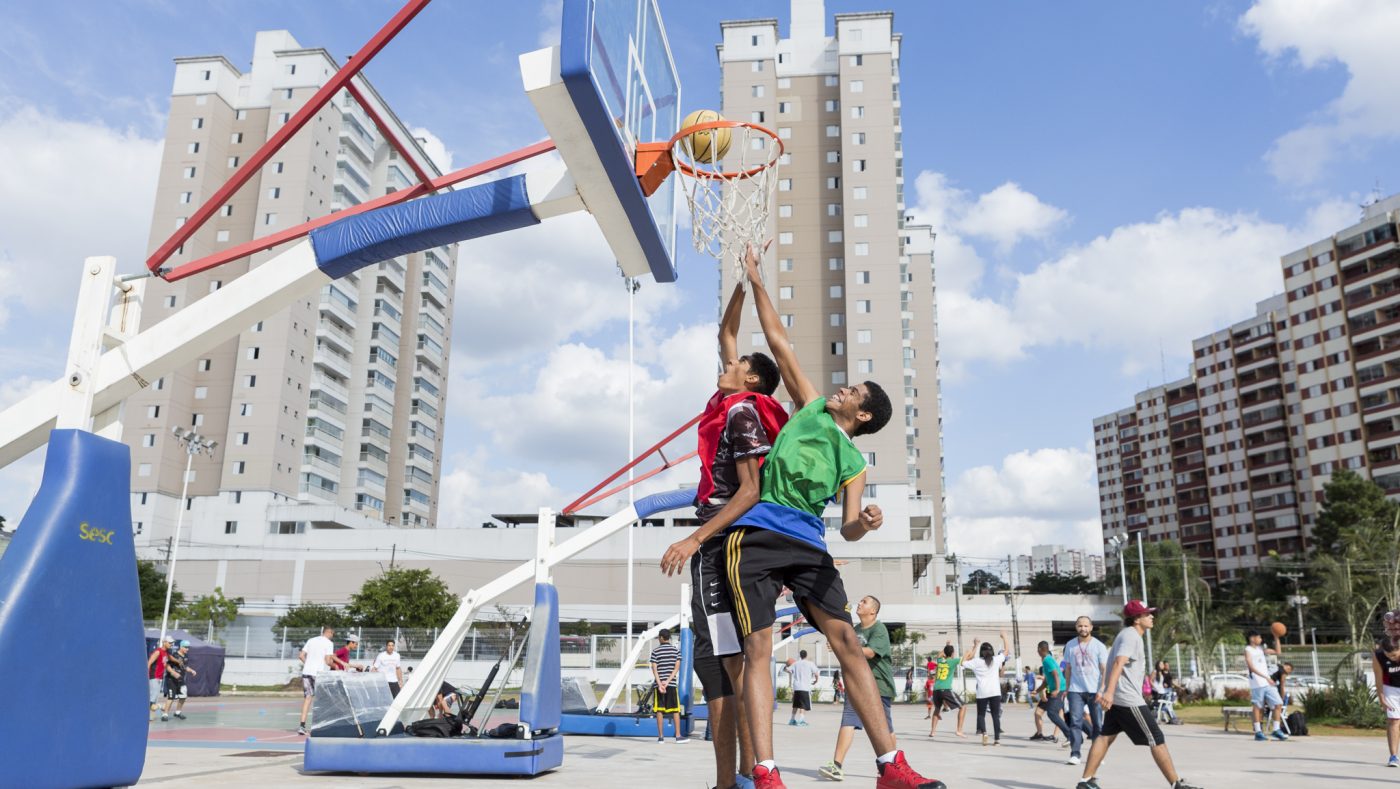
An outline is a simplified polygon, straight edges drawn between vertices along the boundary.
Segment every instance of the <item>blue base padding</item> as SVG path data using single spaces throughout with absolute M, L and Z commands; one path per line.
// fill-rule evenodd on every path
M 563 713 L 560 729 L 562 733 L 570 735 L 611 736 L 624 737 L 646 737 L 655 738 L 657 734 L 655 716 L 638 717 L 630 713 L 614 714 L 592 713 Z M 681 717 L 682 736 L 689 736 L 693 728 L 693 719 L 684 713 Z M 667 714 L 663 717 L 665 736 L 674 738 L 675 734 L 671 715 Z
M 531 740 L 496 740 L 438 739 L 404 736 L 367 739 L 345 738 L 309 738 L 305 748 L 304 769 L 313 772 L 338 772 L 378 774 L 411 773 L 452 775 L 504 775 L 531 776 L 559 767 L 563 760 L 563 738 L 556 734 Z
M 540 220 L 532 213 L 523 174 L 460 190 L 423 198 L 354 215 L 313 231 L 309 234 L 319 268 L 330 277 L 337 278 L 371 264 L 435 247 L 537 224 Z
M 695 494 L 693 489 L 678 489 L 649 495 L 637 500 L 633 505 L 639 518 L 646 518 L 658 512 L 690 506 L 694 503 Z
M 41 486 L 0 563 L 0 670 L 13 681 L 6 683 L 0 717 L 0 789 L 70 789 L 133 785 L 141 776 L 146 748 L 148 692 L 140 602 L 130 514 L 129 449 L 123 444 L 77 430 L 51 431 Z M 60 718 L 74 724 L 61 732 L 54 727 Z M 57 703 L 64 713 L 45 715 Z

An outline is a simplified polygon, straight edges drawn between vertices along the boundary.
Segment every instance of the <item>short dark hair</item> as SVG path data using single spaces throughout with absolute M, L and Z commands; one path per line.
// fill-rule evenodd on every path
M 946 657 L 952 657 L 955 653 L 955 647 L 951 644 L 947 644 L 943 649 L 943 655 Z
M 804 659 L 808 657 L 808 654 L 806 650 L 800 650 L 799 655 L 800 658 Z
M 1400 640 L 1390 636 L 1384 636 L 1378 644 L 1378 648 L 1383 652 L 1390 653 L 1400 650 Z
M 874 603 L 875 611 L 878 614 L 882 606 L 881 602 L 878 598 L 873 595 L 865 595 Z
M 752 390 L 762 394 L 771 396 L 780 382 L 780 372 L 774 360 L 764 353 L 756 351 L 740 358 L 740 361 L 747 361 L 750 372 L 758 377 L 756 388 Z
M 1256 629 L 1252 629 L 1246 632 L 1246 638 L 1247 640 L 1254 637 L 1258 637 L 1262 638 L 1262 633 Z
M 857 423 L 852 435 L 857 436 L 876 433 L 888 423 L 892 414 L 892 405 L 889 397 L 880 385 L 868 380 L 863 383 L 867 389 L 867 393 L 859 408 L 872 416 L 869 420 Z
M 659 640 L 663 642 L 669 641 L 671 635 L 671 631 L 667 628 L 663 628 L 658 635 Z
M 1050 644 L 1046 641 L 1043 640 L 1038 643 L 1037 648 L 1046 650 L 1048 652 L 1050 649 Z

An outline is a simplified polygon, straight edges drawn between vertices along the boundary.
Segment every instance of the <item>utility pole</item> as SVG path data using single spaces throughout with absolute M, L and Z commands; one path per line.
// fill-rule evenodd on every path
M 390 570 L 393 570 L 395 565 L 396 549 L 396 542 L 391 547 L 391 557 Z
M 1146 581 L 1145 564 L 1142 540 L 1142 530 L 1136 533 L 1137 538 L 1138 554 L 1140 569 L 1141 602 L 1145 605 L 1149 605 L 1148 598 Z M 1147 650 L 1148 666 L 1155 666 L 1152 632 L 1149 630 L 1147 634 Z
M 178 543 L 187 505 L 188 485 L 194 454 L 207 452 L 211 455 L 218 443 L 201 436 L 192 430 L 184 432 L 178 426 L 174 426 L 171 431 L 178 442 L 184 445 L 187 452 L 187 461 L 180 500 L 178 504 L 176 528 L 171 546 L 167 571 L 167 585 L 158 644 L 163 644 L 166 634 L 172 595 L 176 561 L 178 557 Z
M 962 588 L 958 557 L 955 553 L 953 557 L 953 562 L 955 577 L 955 609 L 957 646 L 958 654 L 962 656 L 962 624 L 960 612 L 960 600 Z
M 1303 608 L 1309 601 L 1305 596 L 1301 595 L 1300 584 L 1303 574 L 1299 572 L 1291 572 L 1287 573 L 1278 573 L 1279 577 L 1291 580 L 1295 588 L 1295 595 L 1289 600 L 1297 608 L 1298 620 L 1298 640 L 1300 646 L 1306 646 L 1306 641 Z

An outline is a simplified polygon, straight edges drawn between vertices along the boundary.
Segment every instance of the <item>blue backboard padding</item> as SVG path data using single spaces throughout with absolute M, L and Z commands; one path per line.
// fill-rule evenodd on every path
M 695 499 L 695 489 L 677 489 L 647 496 L 638 500 L 633 504 L 639 518 L 645 518 L 659 512 L 675 509 L 692 505 Z
M 77 430 L 51 431 L 41 484 L 7 551 L 0 558 L 0 670 L 13 681 L 5 683 L 0 718 L 0 788 L 59 789 L 132 785 L 141 777 L 146 747 L 148 691 L 140 600 L 131 525 L 129 481 L 130 453 L 126 445 Z
M 677 272 L 668 247 L 639 183 L 631 154 L 624 145 L 615 121 L 602 99 L 602 91 L 591 69 L 592 47 L 588 44 L 595 25 L 596 0 L 565 0 L 562 13 L 560 58 L 561 76 L 573 104 L 599 155 L 610 183 L 635 231 L 656 282 L 675 282 Z
M 680 669 L 680 682 L 677 689 L 683 712 L 689 712 L 693 704 L 693 646 L 694 636 L 691 628 L 683 628 L 680 633 L 680 647 L 682 658 Z
M 346 218 L 311 232 L 310 236 L 319 268 L 330 277 L 338 278 L 370 264 L 452 243 L 537 224 L 539 220 L 531 211 L 524 174 L 467 188 L 384 207 Z
M 519 718 L 536 731 L 558 729 L 562 706 L 561 687 L 561 667 L 558 613 L 558 591 L 553 585 L 540 583 L 535 586 L 535 600 L 525 660 Z
M 564 749 L 562 736 L 556 734 L 529 740 L 501 739 L 437 739 L 398 735 L 380 738 L 309 738 L 305 747 L 304 766 L 305 771 L 380 774 L 414 773 L 452 775 L 507 775 L 532 776 L 562 765 Z
M 631 737 L 656 737 L 657 733 L 655 715 L 638 716 L 628 713 L 603 714 L 570 712 L 562 715 L 560 731 L 568 735 Z M 693 726 L 693 721 L 689 715 L 682 714 L 681 719 L 682 736 L 689 736 Z M 675 736 L 671 714 L 663 715 L 663 726 L 664 736 Z

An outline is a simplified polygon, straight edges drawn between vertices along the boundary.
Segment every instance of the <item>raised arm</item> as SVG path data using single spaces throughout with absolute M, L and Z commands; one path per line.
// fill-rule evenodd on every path
M 815 388 L 802 372 L 787 335 L 764 287 L 758 269 L 760 254 L 750 245 L 746 251 L 745 265 L 758 315 L 767 343 L 777 365 L 784 385 L 796 408 L 800 408 L 820 396 Z
M 1010 653 L 1010 644 L 1005 631 L 1000 631 L 999 636 L 1003 647 L 1002 651 L 1009 655 Z
M 865 476 L 863 472 L 846 486 L 843 496 L 843 524 L 841 530 L 842 537 L 848 541 L 860 540 L 868 533 L 879 528 L 883 522 L 882 512 L 878 506 L 873 504 L 862 509 L 861 504 L 865 482 Z
M 720 322 L 718 334 L 719 353 L 721 366 L 738 359 L 737 340 L 742 313 L 744 294 L 742 283 L 737 283 Z

